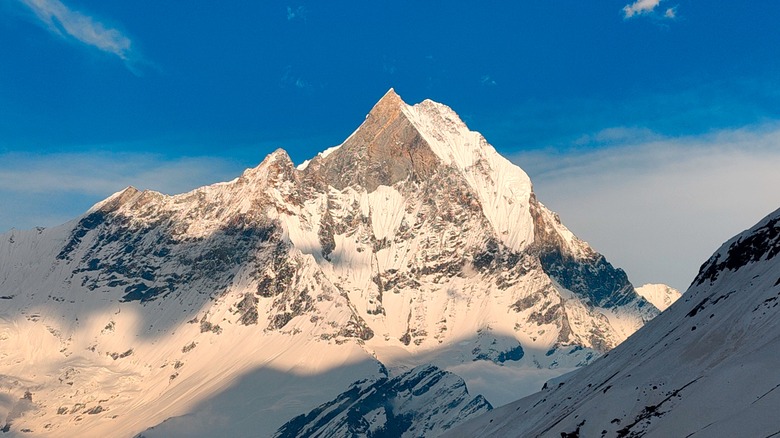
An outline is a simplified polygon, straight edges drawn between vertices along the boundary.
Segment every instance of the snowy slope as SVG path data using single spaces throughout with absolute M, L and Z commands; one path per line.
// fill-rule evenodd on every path
M 282 149 L 271 153 L 262 163 L 233 180 L 173 196 L 128 188 L 101 202 L 80 217 L 59 227 L 0 235 L 0 413 L 12 434 L 27 429 L 42 435 L 104 434 L 159 436 L 210 436 L 227 430 L 272 432 L 290 419 L 334 399 L 357 379 L 393 378 L 426 363 L 457 374 L 497 406 L 530 392 L 545 380 L 586 364 L 615 346 L 659 311 L 635 292 L 625 273 L 577 238 L 534 196 L 528 175 L 497 154 L 478 133 L 471 132 L 449 107 L 428 101 L 410 107 L 391 89 L 373 108 L 361 126 L 342 143 L 296 168 Z M 272 385 L 276 392 L 255 390 Z
M 666 309 L 682 295 L 679 291 L 665 284 L 646 284 L 635 289 L 637 293 L 651 303 L 657 308 L 662 311 Z
M 622 344 L 594 363 L 561 380 L 550 382 L 543 391 L 495 410 L 452 431 L 449 436 L 494 436 L 498 437 L 563 436 L 733 437 L 738 436 L 769 437 L 780 433 L 777 409 L 780 404 L 780 324 L 780 245 L 780 213 L 778 209 L 756 225 L 725 243 L 702 267 L 696 279 L 681 299 Z

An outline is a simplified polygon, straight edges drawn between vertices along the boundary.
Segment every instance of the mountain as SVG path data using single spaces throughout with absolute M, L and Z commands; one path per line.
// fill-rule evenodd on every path
M 662 311 L 668 308 L 673 303 L 683 295 L 678 290 L 664 284 L 646 284 L 635 289 L 637 293 L 651 303 L 657 308 Z
M 479 133 L 470 131 L 450 108 L 428 100 L 410 107 L 391 89 L 373 108 L 358 129 L 341 144 L 296 167 L 282 149 L 271 153 L 262 163 L 233 180 L 173 196 L 130 187 L 93 206 L 86 214 L 56 228 L 11 232 L 0 237 L 0 411 L 8 431 L 56 436 L 77 435 L 210 436 L 218 433 L 270 435 L 289 420 L 333 401 L 359 379 L 372 386 L 428 364 L 461 377 L 471 391 L 498 406 L 538 389 L 544 381 L 585 364 L 614 347 L 659 312 L 635 291 L 626 275 L 576 237 L 535 196 L 528 175 L 496 152 Z
M 331 402 L 322 405 L 307 415 L 302 415 L 293 419 L 280 428 L 274 438 L 363 436 L 372 437 L 392 436 L 399 437 L 437 436 L 467 418 L 489 411 L 492 407 L 482 396 L 470 397 L 463 380 L 453 374 L 441 370 L 431 365 L 422 365 L 392 379 L 384 378 L 374 382 L 365 380 L 354 383 L 349 389 Z
M 704 264 L 690 287 L 681 299 L 619 346 L 590 365 L 547 385 L 543 391 L 490 412 L 452 431 L 449 436 L 552 437 L 602 436 L 607 437 L 733 437 L 738 436 L 767 437 L 780 435 L 777 408 L 780 404 L 780 319 L 780 249 L 780 209 L 746 231 L 728 241 Z

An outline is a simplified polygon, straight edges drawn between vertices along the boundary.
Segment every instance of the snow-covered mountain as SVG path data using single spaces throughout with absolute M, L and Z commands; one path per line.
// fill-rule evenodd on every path
M 275 434 L 275 438 L 364 436 L 371 437 L 389 436 L 404 437 L 437 436 L 467 418 L 489 411 L 493 407 L 480 395 L 471 398 L 466 388 L 464 381 L 453 374 L 439 369 L 431 365 L 422 365 L 392 379 L 384 378 L 377 381 L 359 381 L 331 402 L 322 405 L 308 414 L 297 417 L 287 423 Z
M 681 292 L 665 284 L 646 284 L 635 289 L 637 293 L 651 303 L 657 308 L 662 311 L 666 309 L 681 297 Z
M 535 198 L 528 175 L 498 154 L 479 133 L 470 131 L 450 108 L 428 100 L 410 107 L 391 89 L 345 142 L 296 167 L 281 149 L 236 179 L 173 196 L 128 188 L 106 199 L 75 220 L 55 228 L 11 232 L 0 237 L 0 417 L 5 416 L 6 430 L 56 436 L 80 435 L 209 436 L 227 431 L 268 436 L 290 419 L 330 402 L 360 378 L 376 384 L 398 377 L 420 365 L 430 364 L 464 378 L 469 390 L 498 406 L 536 389 L 547 379 L 585 364 L 617 345 L 659 311 L 636 292 L 623 271 L 615 268 L 562 225 L 560 219 Z
M 701 268 L 698 275 L 681 299 L 619 346 L 589 366 L 551 382 L 540 392 L 490 412 L 451 431 L 449 436 L 542 437 L 639 437 L 767 437 L 780 435 L 780 420 L 776 417 L 780 400 L 780 302 L 780 237 L 780 209 L 726 243 Z

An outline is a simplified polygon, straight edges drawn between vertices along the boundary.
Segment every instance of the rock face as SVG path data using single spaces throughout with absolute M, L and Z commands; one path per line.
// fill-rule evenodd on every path
M 14 418 L 10 429 L 28 428 L 38 434 L 110 433 L 131 435 L 167 419 L 206 409 L 213 394 L 225 391 L 243 400 L 251 396 L 230 386 L 232 381 L 257 369 L 278 371 L 293 375 L 332 375 L 335 368 L 355 364 L 370 376 L 338 374 L 321 391 L 278 408 L 263 430 L 270 434 L 288 419 L 330 400 L 357 378 L 379 377 L 380 363 L 394 376 L 428 362 L 449 370 L 468 365 L 473 377 L 477 368 L 532 370 L 536 379 L 570 370 L 610 350 L 659 311 L 635 292 L 626 275 L 576 237 L 534 195 L 528 175 L 498 154 L 479 133 L 470 131 L 450 108 L 428 100 L 410 107 L 391 89 L 345 142 L 296 167 L 281 149 L 236 179 L 173 196 L 129 188 L 96 205 L 82 217 L 56 228 L 0 235 L 0 320 L 6 356 L 0 357 L 0 382 L 8 400 L 19 400 L 26 389 L 35 393 L 34 402 L 24 405 L 36 413 Z M 490 394 L 491 388 L 504 389 L 503 381 L 480 378 L 487 398 L 497 404 L 509 401 Z M 196 433 L 207 436 L 227 426 L 205 420 Z M 38 339 L 38 349 L 28 354 L 23 339 Z M 106 375 L 123 376 L 107 384 Z
M 704 436 L 710 437 L 773 436 L 780 432 L 776 414 L 780 399 L 780 372 L 776 366 L 780 358 L 780 268 L 780 213 L 779 209 L 723 245 L 703 266 L 690 288 L 677 302 L 619 346 L 589 366 L 547 385 L 543 391 L 502 407 L 453 430 L 449 436 L 542 437 L 580 436 L 631 437 Z
M 380 186 L 391 187 L 400 182 L 420 183 L 431 177 L 439 167 L 440 162 L 418 129 L 408 118 L 403 110 L 405 105 L 398 95 L 392 90 L 377 103 L 369 114 L 360 129 L 347 139 L 338 151 L 321 160 L 317 173 L 325 183 L 338 190 L 342 190 L 348 187 L 365 189 L 367 193 L 372 193 Z
M 275 438 L 364 436 L 369 437 L 418 437 L 437 436 L 464 420 L 489 411 L 492 407 L 481 395 L 470 397 L 463 379 L 430 365 L 422 365 L 394 378 L 383 378 L 376 381 L 358 381 L 334 400 L 318 407 L 307 414 L 292 419 L 276 432 Z

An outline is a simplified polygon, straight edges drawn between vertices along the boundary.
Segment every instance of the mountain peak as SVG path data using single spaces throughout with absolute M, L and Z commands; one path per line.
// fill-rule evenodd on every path
M 292 162 L 287 151 L 281 148 L 277 148 L 264 159 L 260 166 L 269 166 L 275 164 L 280 164 L 284 166 L 292 166 Z
M 324 177 L 333 187 L 340 189 L 350 186 L 361 186 L 371 193 L 380 185 L 391 186 L 396 183 L 407 179 L 418 180 L 425 178 L 434 172 L 440 161 L 431 149 L 416 125 L 411 122 L 408 116 L 408 107 L 392 87 L 374 106 L 358 129 L 335 151 L 322 157 Z
M 141 193 L 139 190 L 132 186 L 129 186 L 124 189 L 113 194 L 104 200 L 99 202 L 92 207 L 87 213 L 88 214 L 98 211 L 110 211 L 116 209 Z
M 471 131 L 452 109 L 445 105 L 428 100 L 410 107 L 391 87 L 373 107 L 362 124 L 339 146 L 331 148 L 315 157 L 316 165 L 305 163 L 298 168 L 306 172 L 306 179 L 320 182 L 339 190 L 349 187 L 365 189 L 370 194 L 381 186 L 392 186 L 403 181 L 415 183 L 427 181 L 441 170 L 446 174 L 459 174 L 473 191 L 487 218 L 507 247 L 520 251 L 533 241 L 533 224 L 526 208 L 529 204 L 533 186 L 524 171 L 499 155 L 478 132 Z
M 657 308 L 662 311 L 666 309 L 678 299 L 682 295 L 680 291 L 664 284 L 647 284 L 636 288 L 636 292 L 647 300 Z
M 405 106 L 406 104 L 393 88 L 390 88 L 375 105 L 374 108 L 381 107 L 398 107 Z

